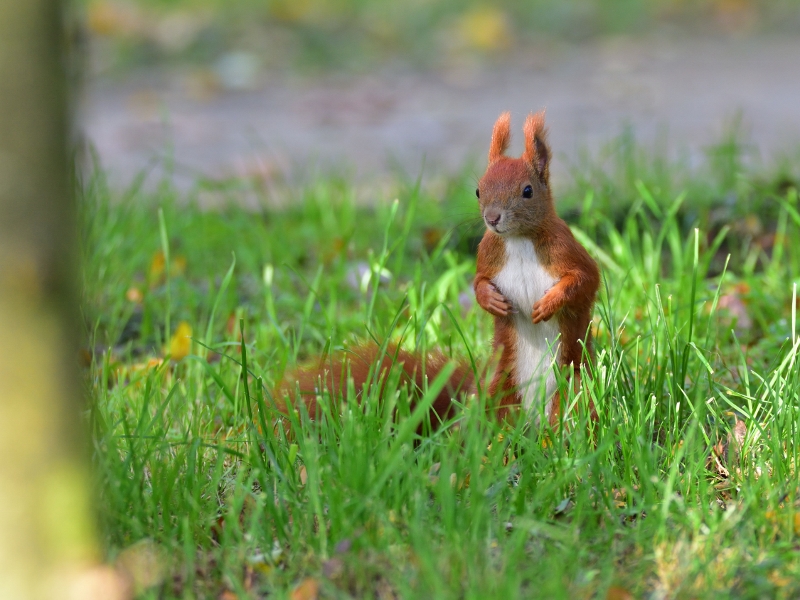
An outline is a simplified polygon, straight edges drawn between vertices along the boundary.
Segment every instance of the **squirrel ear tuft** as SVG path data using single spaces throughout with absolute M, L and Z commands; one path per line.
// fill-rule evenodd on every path
M 495 123 L 493 130 L 488 158 L 490 164 L 503 156 L 509 145 L 511 136 L 510 129 L 510 112 L 505 112 L 500 115 Z
M 525 150 L 523 154 L 523 158 L 527 163 L 531 164 L 540 176 L 547 182 L 550 151 L 547 141 L 547 132 L 545 126 L 545 110 L 529 114 L 524 125 L 525 145 Z

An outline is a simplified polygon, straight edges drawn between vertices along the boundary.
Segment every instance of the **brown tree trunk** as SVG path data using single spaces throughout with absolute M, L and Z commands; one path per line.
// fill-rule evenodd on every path
M 86 443 L 80 415 L 82 409 L 77 374 L 76 282 L 76 219 L 68 166 L 68 120 L 61 4 L 54 0 L 0 1 L 0 599 L 65 598 L 83 593 L 74 587 L 79 579 L 86 583 L 87 567 L 97 563 L 99 558 L 90 499 Z

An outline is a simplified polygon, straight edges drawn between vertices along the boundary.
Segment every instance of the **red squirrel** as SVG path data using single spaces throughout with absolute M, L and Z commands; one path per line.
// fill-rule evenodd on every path
M 495 415 L 499 421 L 505 420 L 516 406 L 528 412 L 543 403 L 545 416 L 553 426 L 557 422 L 561 402 L 552 365 L 571 366 L 576 386 L 584 356 L 592 356 L 589 332 L 592 308 L 599 285 L 599 267 L 556 214 L 549 183 L 549 154 L 543 113 L 529 114 L 525 124 L 525 153 L 515 160 L 504 155 L 510 140 L 510 114 L 504 112 L 495 123 L 489 153 L 489 165 L 476 190 L 487 230 L 479 246 L 474 286 L 477 303 L 494 317 L 493 349 L 501 355 L 489 389 L 490 396 L 497 401 Z M 348 389 L 342 375 L 349 375 L 359 396 L 373 371 L 372 382 L 381 381 L 393 363 L 402 367 L 402 383 L 422 387 L 423 372 L 431 382 L 448 360 L 438 352 L 422 357 L 390 346 L 382 355 L 377 346 L 359 346 L 344 355 L 338 355 L 315 366 L 289 373 L 277 390 L 278 409 L 285 413 L 283 398 L 291 400 L 298 389 L 311 417 L 315 418 L 320 383 L 337 399 Z M 433 403 L 432 412 L 441 420 L 453 413 L 452 399 L 460 392 L 475 393 L 475 373 L 462 362 Z
M 510 113 L 503 113 L 494 125 L 488 158 L 489 164 L 476 190 L 486 231 L 479 245 L 474 289 L 478 305 L 494 316 L 493 349 L 501 355 L 489 389 L 490 396 L 498 400 L 497 417 L 503 420 L 515 406 L 527 411 L 543 404 L 545 416 L 552 425 L 558 421 L 561 399 L 552 365 L 572 368 L 573 385 L 578 386 L 581 366 L 585 356 L 591 357 L 590 325 L 592 309 L 600 282 L 598 266 L 561 218 L 556 215 L 549 179 L 550 149 L 548 145 L 543 112 L 528 115 L 524 125 L 525 149 L 520 159 L 504 156 L 510 141 Z
M 311 419 L 319 412 L 317 404 L 321 386 L 327 389 L 331 398 L 337 400 L 346 394 L 348 375 L 353 381 L 353 385 L 359 399 L 368 381 L 383 387 L 389 370 L 396 364 L 400 369 L 400 384 L 413 386 L 417 390 L 423 390 L 424 378 L 431 383 L 450 360 L 440 352 L 431 352 L 425 358 L 393 346 L 383 349 L 374 344 L 359 346 L 321 361 L 316 365 L 293 371 L 285 377 L 275 396 L 280 413 L 287 413 L 284 398 L 292 399 L 298 389 Z M 435 427 L 454 414 L 453 400 L 462 392 L 469 392 L 473 389 L 474 375 L 469 365 L 461 361 L 456 366 L 447 383 L 432 402 L 430 424 Z M 417 431 L 422 434 L 422 424 Z

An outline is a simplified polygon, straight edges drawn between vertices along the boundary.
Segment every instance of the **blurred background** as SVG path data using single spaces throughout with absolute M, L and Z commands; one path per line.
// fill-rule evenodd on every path
M 77 0 L 74 42 L 86 60 L 79 103 L 80 125 L 114 187 L 125 188 L 138 178 L 153 182 L 166 172 L 182 190 L 198 190 L 209 197 L 232 180 L 301 181 L 317 172 L 337 172 L 372 185 L 401 173 L 414 178 L 481 172 L 492 125 L 499 112 L 511 109 L 518 132 L 526 112 L 546 107 L 555 154 L 555 185 L 565 185 L 588 159 L 602 162 L 605 153 L 616 152 L 609 140 L 627 138 L 692 165 L 707 159 L 709 147 L 730 139 L 747 149 L 747 161 L 768 162 L 795 160 L 800 141 L 800 0 L 507 0 L 498 2 L 453 0 L 238 0 Z M 521 150 L 520 134 L 512 150 Z

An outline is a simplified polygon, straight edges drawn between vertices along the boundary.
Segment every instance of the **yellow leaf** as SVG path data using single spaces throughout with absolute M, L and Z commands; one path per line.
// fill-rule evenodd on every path
M 492 51 L 507 48 L 512 36 L 506 14 L 497 8 L 490 6 L 480 6 L 469 10 L 460 18 L 458 25 L 458 31 L 462 39 L 467 46 L 484 51 Z
M 187 322 L 181 321 L 170 341 L 169 346 L 169 353 L 172 360 L 176 362 L 181 360 L 191 353 L 191 344 L 192 328 Z
M 171 260 L 170 273 L 173 276 L 175 276 L 184 274 L 187 266 L 187 261 L 186 257 L 182 255 L 178 255 Z
M 152 256 L 147 279 L 151 286 L 157 284 L 161 279 L 164 274 L 166 263 L 164 253 L 160 249 Z
M 765 513 L 765 518 L 774 525 L 779 525 L 784 522 L 785 516 L 790 509 L 786 509 L 782 506 L 775 510 L 770 510 Z M 792 519 L 792 523 L 795 536 L 800 536 L 800 510 L 796 510 L 793 514 Z
M 159 250 L 154 253 L 149 267 L 147 280 L 150 286 L 155 286 L 163 282 L 164 277 L 166 274 L 166 260 L 163 252 Z M 187 259 L 183 255 L 179 255 L 172 258 L 170 262 L 170 277 L 180 276 L 185 272 L 187 264 Z

